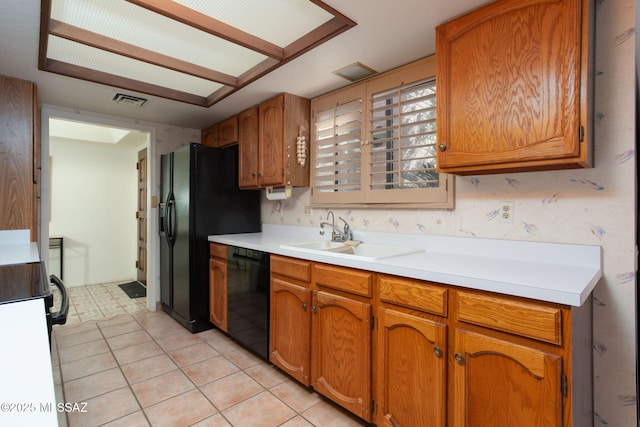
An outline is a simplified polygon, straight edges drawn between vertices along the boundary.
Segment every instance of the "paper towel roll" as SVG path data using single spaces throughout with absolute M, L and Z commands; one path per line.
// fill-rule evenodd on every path
M 272 187 L 266 187 L 266 198 L 269 200 L 281 200 L 286 199 L 291 197 L 292 193 L 292 186 L 287 186 L 280 192 L 274 192 L 274 188 Z

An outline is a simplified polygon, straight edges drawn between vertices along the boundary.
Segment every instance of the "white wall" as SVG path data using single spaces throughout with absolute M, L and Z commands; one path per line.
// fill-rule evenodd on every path
M 595 140 L 595 168 L 589 169 L 456 178 L 456 208 L 451 211 L 411 210 L 335 210 L 335 214 L 346 218 L 355 230 L 368 230 L 411 233 L 419 235 L 442 235 L 602 245 L 603 251 L 603 278 L 594 290 L 594 342 L 595 426 L 636 426 L 636 322 L 635 314 L 636 288 L 636 218 L 635 193 L 636 153 L 635 108 L 635 0 L 597 1 L 597 26 L 594 136 Z M 263 199 L 262 218 L 266 223 L 314 226 L 326 218 L 326 209 L 314 209 L 309 217 L 303 213 L 310 200 L 310 192 L 305 189 L 295 189 L 291 200 L 270 202 Z M 514 201 L 514 223 L 500 223 L 496 210 L 502 200 Z
M 136 209 L 137 173 L 135 167 L 137 160 L 137 151 L 135 147 L 51 138 L 50 142 L 51 174 L 51 218 L 49 236 L 64 236 L 64 282 L 70 286 L 93 284 L 136 279 L 136 226 L 135 213 Z M 49 265 L 52 270 L 57 269 L 58 251 L 51 251 Z

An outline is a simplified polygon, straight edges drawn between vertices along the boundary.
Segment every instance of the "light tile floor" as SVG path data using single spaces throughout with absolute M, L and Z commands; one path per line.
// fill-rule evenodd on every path
M 60 426 L 161 426 L 310 427 L 343 427 L 367 425 L 293 380 L 273 366 L 254 356 L 216 329 L 192 334 L 163 312 L 147 312 L 119 302 L 125 312 L 110 316 L 113 300 L 121 300 L 109 291 L 93 285 L 88 289 L 72 288 L 71 299 L 76 312 L 67 325 L 54 327 L 52 342 L 52 361 L 57 402 L 78 403 L 76 409 L 81 409 L 86 401 L 85 412 L 59 413 Z M 109 301 L 103 306 L 102 295 Z
M 132 314 L 147 311 L 146 298 L 139 298 L 131 299 L 118 285 L 129 281 L 101 284 L 71 287 L 66 287 L 70 297 L 70 304 L 67 324 L 73 324 L 88 320 L 109 318 L 119 314 Z M 53 287 L 54 297 L 54 301 L 58 304 L 60 303 L 57 288 Z M 56 311 L 59 307 L 55 305 L 52 310 Z

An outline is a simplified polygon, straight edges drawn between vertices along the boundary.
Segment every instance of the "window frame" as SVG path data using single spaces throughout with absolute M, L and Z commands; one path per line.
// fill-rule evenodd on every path
M 356 208 L 411 208 L 434 209 L 453 209 L 455 192 L 455 175 L 438 173 L 440 183 L 438 187 L 408 189 L 404 188 L 386 189 L 371 189 L 371 180 L 372 100 L 374 95 L 418 83 L 435 78 L 435 56 L 431 56 L 318 97 L 311 100 L 311 130 L 310 134 L 311 154 L 311 180 L 311 207 Z M 347 191 L 325 192 L 317 191 L 316 183 L 318 179 L 316 175 L 318 136 L 316 125 L 316 114 L 353 101 L 359 97 L 361 101 L 361 109 L 362 113 L 360 135 L 360 189 L 356 191 Z

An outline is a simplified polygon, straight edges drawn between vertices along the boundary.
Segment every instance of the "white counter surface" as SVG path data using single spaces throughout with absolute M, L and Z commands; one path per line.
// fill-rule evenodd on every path
M 57 412 L 52 370 L 47 323 L 43 298 L 0 304 L 0 426 L 58 426 Z M 30 230 L 0 230 L 0 265 L 7 265 L 40 261 L 38 248 L 36 242 L 30 242 Z
M 30 237 L 30 230 L 0 230 L 0 265 L 6 265 L 30 262 L 35 262 L 40 261 L 37 243 L 29 241 Z
M 2 381 L 0 388 L 0 426 L 54 426 L 58 425 L 47 325 L 45 315 L 43 298 L 0 305 L 0 367 L 0 377 Z
M 581 306 L 587 299 L 602 275 L 600 246 L 548 243 L 505 240 L 354 231 L 353 239 L 366 243 L 421 248 L 424 252 L 372 261 L 367 261 L 329 252 L 313 253 L 281 248 L 281 244 L 291 244 L 330 239 L 330 231 L 320 236 L 318 227 L 304 227 L 263 224 L 263 231 L 259 233 L 216 235 L 208 236 L 210 241 L 304 259 L 469 288 L 576 306 Z

